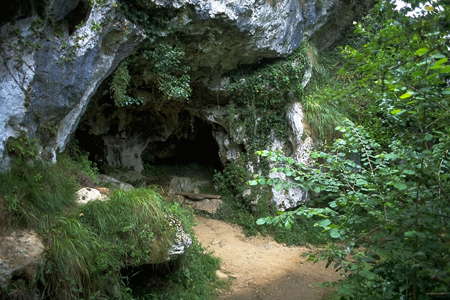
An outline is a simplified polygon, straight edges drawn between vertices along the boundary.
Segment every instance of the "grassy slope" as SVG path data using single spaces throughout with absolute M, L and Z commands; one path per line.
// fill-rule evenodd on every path
M 158 262 L 163 259 L 174 236 L 174 229 L 168 224 L 167 215 L 174 215 L 182 220 L 184 228 L 189 232 L 191 224 L 191 213 L 182 209 L 176 205 L 165 202 L 159 194 L 150 189 L 138 189 L 127 192 L 118 190 L 112 194 L 109 201 L 104 202 L 96 201 L 82 207 L 75 205 L 74 193 L 79 187 L 78 181 L 96 173 L 85 158 L 75 161 L 63 156 L 56 165 L 49 165 L 38 162 L 32 163 L 17 163 L 10 172 L 0 175 L 0 206 L 2 206 L 1 227 L 3 232 L 19 228 L 29 228 L 35 230 L 43 237 L 46 247 L 45 259 L 36 275 L 35 281 L 26 285 L 18 283 L 5 293 L 12 297 L 26 296 L 28 290 L 35 290 L 52 299 L 133 299 L 138 296 L 147 299 L 206 299 L 213 295 L 217 284 L 214 273 L 218 266 L 218 261 L 205 253 L 196 242 L 170 273 L 164 275 L 161 284 L 135 292 L 128 287 L 128 278 L 124 277 L 122 271 L 125 266 L 135 266 L 150 262 Z

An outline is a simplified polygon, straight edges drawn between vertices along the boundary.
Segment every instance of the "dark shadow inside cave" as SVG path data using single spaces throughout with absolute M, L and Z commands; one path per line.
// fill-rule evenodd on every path
M 106 166 L 105 155 L 105 145 L 103 139 L 99 136 L 97 136 L 89 132 L 88 128 L 80 128 L 75 132 L 74 139 L 75 143 L 81 152 L 88 154 L 88 159 L 96 164 L 97 167 L 103 172 Z
M 212 134 L 213 126 L 198 118 L 194 118 L 191 124 L 190 131 L 187 136 L 182 136 L 172 135 L 167 141 L 152 143 L 147 147 L 143 157 L 144 162 L 154 165 L 181 165 L 198 164 L 218 169 L 222 169 L 222 165 L 218 154 L 219 152 L 219 148 Z
M 220 171 L 224 168 L 219 157 L 219 148 L 213 134 L 214 129 L 212 125 L 198 118 L 192 118 L 188 132 L 185 131 L 179 134 L 174 134 L 167 141 L 150 143 L 143 155 L 144 167 L 144 174 L 151 180 L 148 182 L 163 185 L 167 185 L 173 176 L 182 177 L 188 177 L 196 181 L 211 181 L 213 176 L 216 171 Z M 206 190 L 212 191 L 212 182 Z
M 189 177 L 195 180 L 211 180 L 216 170 L 220 172 L 223 168 L 219 155 L 219 148 L 214 137 L 215 124 L 208 123 L 204 120 L 194 116 L 189 111 L 184 110 L 178 113 L 176 125 L 167 125 L 161 126 L 166 119 L 159 119 L 157 114 L 148 113 L 142 114 L 134 112 L 130 117 L 133 123 L 119 131 L 118 121 L 110 113 L 109 128 L 100 135 L 95 135 L 90 122 L 83 119 L 74 137 L 80 150 L 88 154 L 89 159 L 94 162 L 101 172 L 121 179 L 120 175 L 132 169 L 120 164 L 121 159 L 114 159 L 113 164 L 108 159 L 108 154 L 114 153 L 115 146 L 122 152 L 116 156 L 120 158 L 125 157 L 124 151 L 133 156 L 133 147 L 122 147 L 119 143 L 127 144 L 133 141 L 133 136 L 139 135 L 138 141 L 150 140 L 139 158 L 144 167 L 142 174 L 145 178 L 138 183 L 167 185 L 174 176 L 181 177 Z M 116 143 L 112 143 L 107 140 L 114 136 Z M 164 132 L 171 127 L 169 138 Z M 137 183 L 132 180 L 128 180 L 133 184 Z M 124 182 L 130 178 L 123 178 Z

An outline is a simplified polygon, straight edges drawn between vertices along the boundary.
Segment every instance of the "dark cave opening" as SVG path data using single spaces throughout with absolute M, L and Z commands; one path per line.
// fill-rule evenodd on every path
M 76 131 L 73 139 L 78 149 L 83 153 L 87 154 L 89 160 L 95 163 L 99 170 L 103 172 L 106 166 L 105 155 L 105 146 L 104 142 L 102 138 L 91 133 L 87 128 L 81 127 Z
M 209 124 L 205 121 L 198 118 L 193 118 L 190 127 L 188 135 L 181 136 L 173 135 L 167 141 L 151 143 L 145 152 L 143 157 L 144 161 L 154 165 L 183 165 L 196 164 L 210 167 L 216 169 L 222 169 L 222 164 L 219 157 L 219 148 L 213 136 L 213 125 Z
M 223 170 L 223 166 L 219 156 L 219 147 L 214 137 L 215 125 L 197 117 L 185 110 L 179 111 L 177 117 L 178 121 L 171 125 L 169 121 L 156 113 L 127 112 L 127 118 L 132 119 L 128 127 L 121 127 L 118 120 L 109 110 L 105 110 L 109 116 L 107 127 L 102 128 L 102 134 L 95 133 L 98 128 L 94 129 L 95 120 L 106 120 L 97 113 L 90 116 L 90 120 L 84 119 L 75 133 L 74 140 L 80 151 L 87 154 L 89 159 L 94 162 L 100 172 L 114 176 L 129 171 L 137 171 L 130 166 L 129 161 L 136 162 L 143 166 L 143 170 L 138 172 L 148 179 L 144 182 L 165 185 L 174 176 L 202 178 L 212 178 L 214 172 Z M 149 140 L 145 148 L 140 154 L 136 154 L 133 142 L 135 139 L 140 146 Z M 171 132 L 167 138 L 166 131 L 169 127 Z M 112 139 L 116 143 L 110 143 Z
M 163 263 L 157 264 L 149 264 L 132 267 L 126 267 L 121 270 L 122 275 L 127 281 L 127 285 L 131 290 L 134 296 L 141 297 L 145 295 L 148 291 L 163 290 L 170 290 L 170 278 L 180 267 L 180 258 Z
M 89 15 L 90 11 L 90 9 L 88 1 L 80 1 L 76 7 L 76 8 L 71 11 L 66 17 L 68 26 L 69 35 L 72 35 L 78 26 L 86 21 Z

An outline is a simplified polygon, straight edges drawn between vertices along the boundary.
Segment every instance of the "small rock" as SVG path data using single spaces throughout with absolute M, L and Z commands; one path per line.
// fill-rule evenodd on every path
M 107 196 L 111 194 L 111 190 L 109 188 L 103 187 L 95 187 L 95 189 L 99 191 L 101 194 L 106 195 L 107 195 Z
M 185 203 L 191 207 L 196 210 L 203 211 L 211 214 L 215 214 L 220 208 L 223 203 L 222 200 L 218 199 L 207 199 L 200 201 L 195 201 L 187 200 L 186 198 Z
M 13 276 L 20 277 L 30 281 L 34 278 L 44 250 L 44 246 L 39 236 L 33 231 L 16 231 L 4 236 L 0 236 L 0 287 L 8 287 Z
M 134 187 L 130 184 L 122 182 L 115 178 L 105 175 L 104 176 L 103 174 L 98 176 L 99 181 L 103 184 L 106 184 L 116 189 L 129 190 L 134 189 Z
M 228 280 L 229 276 L 221 271 L 219 270 L 217 270 L 216 273 L 216 277 L 220 280 Z
M 171 179 L 169 187 L 169 192 L 170 194 L 174 194 L 180 192 L 186 192 L 190 193 L 195 192 L 195 191 L 197 187 L 191 179 L 192 178 L 186 177 L 178 177 L 176 176 Z
M 99 190 L 91 188 L 86 187 L 81 189 L 76 192 L 76 203 L 80 205 L 83 205 L 96 200 L 104 201 L 110 199 L 105 195 L 101 194 Z

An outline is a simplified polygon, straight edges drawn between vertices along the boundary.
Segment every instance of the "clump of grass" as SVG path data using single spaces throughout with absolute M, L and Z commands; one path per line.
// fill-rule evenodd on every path
M 66 160 L 62 160 L 60 163 L 51 165 L 41 162 L 28 163 L 16 161 L 11 171 L 0 174 L 0 190 L 2 191 L 3 205 L 7 212 L 6 215 L 8 227 L 38 227 L 42 219 L 60 214 L 69 207 L 73 206 L 75 198 L 74 197 L 77 186 L 75 177 L 72 175 L 73 170 Z
M 92 179 L 88 174 L 96 174 L 87 160 L 77 161 L 62 157 L 57 164 L 50 165 L 41 162 L 27 163 L 16 163 L 10 171 L 0 175 L 0 207 L 5 208 L 2 212 L 2 224 L 6 230 L 24 227 L 37 231 L 43 239 L 46 247 L 45 256 L 33 282 L 21 285 L 30 291 L 38 290 L 41 297 L 47 299 L 135 299 L 122 272 L 125 267 L 159 263 L 167 259 L 168 249 L 174 241 L 175 228 L 169 224 L 169 216 L 174 216 L 181 220 L 184 226 L 192 225 L 192 214 L 175 204 L 166 203 L 159 194 L 151 189 L 137 189 L 129 191 L 114 191 L 108 201 L 94 201 L 83 206 L 74 205 L 74 196 L 80 176 Z M 206 295 L 213 294 L 215 278 L 211 275 L 218 266 L 216 260 L 204 253 L 198 245 L 185 254 L 189 257 L 180 261 L 180 266 L 167 279 L 172 289 L 176 290 L 179 295 L 192 295 L 191 299 L 207 299 Z M 168 291 L 152 288 L 154 295 L 164 294 Z M 28 291 L 15 288 L 14 293 L 21 292 L 25 295 Z M 162 296 L 157 299 L 169 299 Z M 207 273 L 204 268 L 209 268 Z
M 329 88 L 324 88 L 324 90 L 318 91 L 307 96 L 302 100 L 305 113 L 305 118 L 312 135 L 323 144 L 327 143 L 337 136 L 337 132 L 335 128 L 342 124 L 345 118 L 333 100 L 332 90 Z
M 121 269 L 128 266 L 163 262 L 167 257 L 167 252 L 174 238 L 174 229 L 170 227 L 168 219 L 168 210 L 163 205 L 161 197 L 153 191 L 148 189 L 138 189 L 129 191 L 116 191 L 108 201 L 94 201 L 80 208 L 69 216 L 60 218 L 44 233 L 48 238 L 49 249 L 47 253 L 42 280 L 46 288 L 46 294 L 50 297 L 55 297 L 61 299 L 90 299 L 94 297 L 107 299 L 112 298 L 124 299 L 130 295 L 121 275 Z

